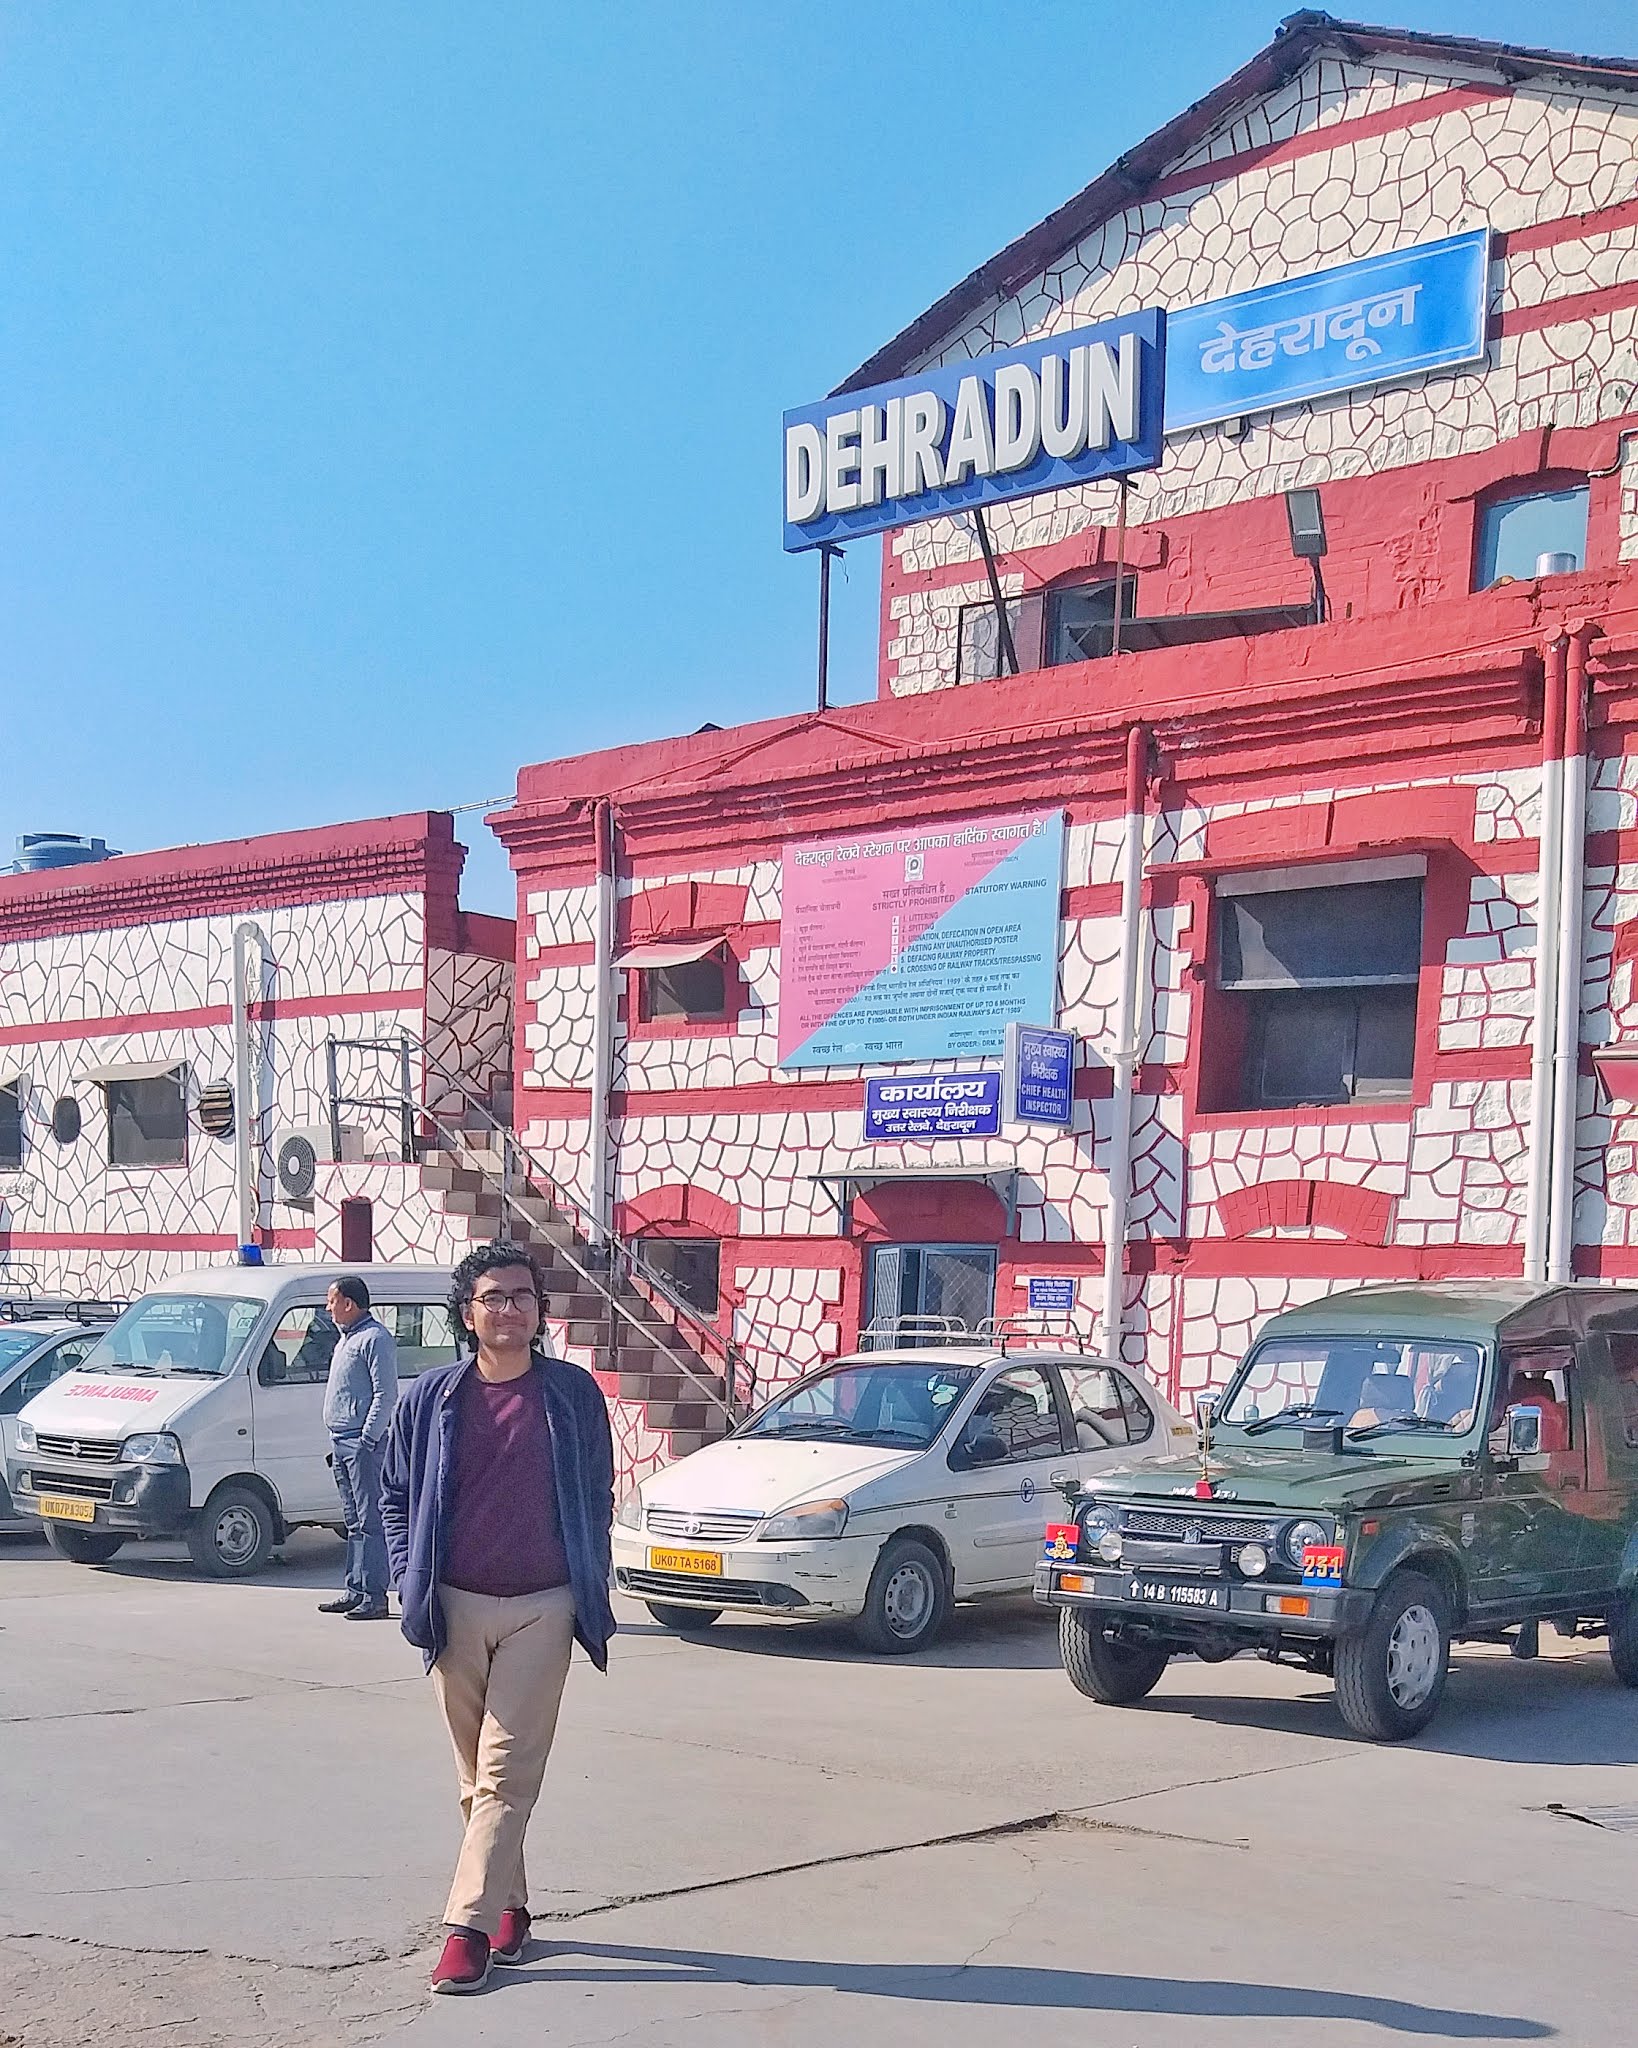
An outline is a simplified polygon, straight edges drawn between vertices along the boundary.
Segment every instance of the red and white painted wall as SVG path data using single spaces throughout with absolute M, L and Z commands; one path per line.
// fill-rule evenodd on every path
M 960 612 L 989 594 L 971 525 L 943 518 L 892 535 L 885 552 L 879 701 L 527 768 L 497 827 L 519 876 L 518 1120 L 562 1180 L 632 1233 L 720 1244 L 720 1312 L 774 1383 L 856 1342 L 876 1245 L 993 1245 L 998 1313 L 1021 1306 L 1029 1276 L 1071 1276 L 1083 1315 L 1096 1319 L 1106 1261 L 1123 1262 L 1123 1352 L 1181 1396 L 1220 1378 L 1265 1314 L 1359 1279 L 1520 1274 L 1549 1255 L 1584 1275 L 1638 1274 L 1638 1121 L 1620 1057 L 1638 1024 L 1638 71 L 1567 60 L 1505 63 L 1478 44 L 1307 29 L 1269 53 L 955 291 L 857 374 L 862 385 L 1148 304 L 1183 305 L 1488 223 L 1496 232 L 1488 361 L 1179 436 L 1131 496 L 1124 538 L 1107 484 L 991 508 L 1003 591 L 1018 597 L 1110 578 L 1119 549 L 1144 619 L 1304 603 L 1311 586 L 1286 537 L 1285 489 L 1318 486 L 1329 531 L 1325 622 L 969 681 L 960 675 Z M 792 842 L 1057 806 L 1070 820 L 1059 939 L 1060 1021 L 1081 1039 L 1075 1128 L 887 1148 L 864 1144 L 864 1068 L 779 1069 L 780 854 Z M 1218 936 L 1236 891 L 1347 887 L 1372 878 L 1418 878 L 1421 917 L 1409 1069 L 1387 1099 L 1253 1109 L 1242 1098 L 1246 1021 L 1218 971 Z M 720 1019 L 644 1016 L 635 969 L 607 987 L 613 1049 L 598 1072 L 597 813 L 613 822 L 617 949 L 720 940 L 729 998 Z M 1121 969 L 1125 762 L 1134 725 L 1144 753 L 1139 1040 L 1127 1245 L 1106 1243 Z M 1480 533 L 1492 505 L 1586 485 L 1588 525 L 1577 570 L 1477 588 Z M 844 1217 L 825 1181 L 856 1172 L 861 1189 Z M 593 1110 L 608 1117 L 601 1186 L 594 1186 Z M 1564 968 L 1566 1026 L 1545 967 Z
M 457 1258 L 465 1247 L 401 1156 L 396 1119 L 379 1112 L 347 1111 L 358 1159 L 322 1162 L 310 1197 L 284 1199 L 273 1170 L 279 1133 L 328 1123 L 326 1040 L 411 1038 L 421 1086 L 421 1047 L 484 1094 L 510 1082 L 514 924 L 461 911 L 457 889 L 464 855 L 447 814 L 419 814 L 142 855 L 0 879 L 0 1083 L 15 1089 L 21 1124 L 18 1164 L 0 1171 L 0 1290 L 129 1295 L 189 1264 L 221 1262 L 237 1244 L 233 1138 L 209 1135 L 198 1120 L 204 1090 L 235 1079 L 232 1023 L 233 931 L 248 922 L 267 937 L 266 957 L 248 948 L 260 1239 L 270 1250 L 304 1258 L 343 1256 L 343 1201 L 349 1202 L 347 1256 Z M 115 1163 L 109 1113 L 122 1077 L 152 1081 L 169 1071 L 181 1086 L 181 1131 L 168 1126 L 162 1101 L 151 1149 L 175 1155 L 162 1164 Z M 354 1052 L 341 1060 L 350 1093 L 380 1094 L 392 1061 Z

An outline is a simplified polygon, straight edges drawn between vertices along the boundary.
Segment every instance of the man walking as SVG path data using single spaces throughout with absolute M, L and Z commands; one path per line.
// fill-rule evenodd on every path
M 387 1617 L 388 1563 L 380 1500 L 382 1457 L 397 1398 L 398 1386 L 395 1339 L 373 1315 L 366 1283 L 355 1277 L 344 1277 L 330 1286 L 325 1307 L 341 1334 L 331 1358 L 323 1415 L 332 1442 L 331 1461 L 347 1534 L 346 1590 L 341 1598 L 320 1604 L 320 1611 L 353 1620 L 375 1620 Z
M 596 1380 L 579 1366 L 547 1357 L 539 1346 L 545 1279 L 528 1250 L 499 1241 L 474 1250 L 454 1271 L 450 1311 L 467 1356 L 415 1379 L 392 1422 L 385 1463 L 383 1505 L 393 1581 L 400 1589 L 403 1633 L 423 1652 L 454 1751 L 465 1832 L 444 1916 L 448 1935 L 430 1984 L 436 1994 L 477 1991 L 493 1964 L 519 1962 L 530 1937 L 523 1837 L 542 1784 L 575 1638 L 601 1671 L 615 1626 L 609 1595 L 614 1460 L 607 1410 Z

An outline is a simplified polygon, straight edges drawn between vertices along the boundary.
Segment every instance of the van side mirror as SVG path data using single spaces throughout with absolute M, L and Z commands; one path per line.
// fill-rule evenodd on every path
M 1216 1397 L 1212 1395 L 1202 1395 L 1197 1400 L 1195 1406 L 1195 1415 L 1196 1425 L 1202 1436 L 1209 1436 L 1212 1425 L 1216 1417 L 1217 1403 Z
M 1508 1408 L 1506 1415 L 1506 1448 L 1508 1457 L 1534 1456 L 1541 1450 L 1542 1424 L 1542 1410 L 1539 1405 L 1521 1404 Z

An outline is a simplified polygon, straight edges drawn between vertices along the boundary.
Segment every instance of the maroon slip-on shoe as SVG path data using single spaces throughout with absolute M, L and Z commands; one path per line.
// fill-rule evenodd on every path
M 430 1989 L 435 1994 L 462 1994 L 480 1991 L 488 1980 L 491 1964 L 491 1942 L 483 1934 L 459 1928 L 448 1933 L 442 1953 L 430 1979 Z
M 529 1912 L 522 1908 L 510 1908 L 503 1913 L 491 1949 L 491 1960 L 494 1964 L 505 1966 L 516 1964 L 522 1960 L 530 1939 L 531 1923 Z

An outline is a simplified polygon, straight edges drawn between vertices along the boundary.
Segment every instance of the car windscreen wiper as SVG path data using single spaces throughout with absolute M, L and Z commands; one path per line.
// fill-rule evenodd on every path
M 1346 1433 L 1350 1439 L 1360 1439 L 1401 1429 L 1412 1430 L 1437 1430 L 1448 1433 L 1451 1426 L 1443 1420 L 1413 1413 L 1407 1413 L 1381 1420 L 1375 1423 L 1349 1429 Z
M 162 1376 L 203 1376 L 216 1379 L 224 1376 L 215 1369 L 196 1365 L 172 1364 L 159 1369 Z
M 1283 1409 L 1274 1415 L 1263 1417 L 1243 1425 L 1244 1433 L 1249 1436 L 1297 1422 L 1339 1417 L 1342 1411 L 1312 1403 L 1304 1403 Z
M 774 1425 L 755 1431 L 756 1435 L 783 1438 L 814 1434 L 826 1437 L 836 1436 L 851 1437 L 855 1435 L 854 1426 L 846 1421 L 807 1419 L 780 1426 Z

